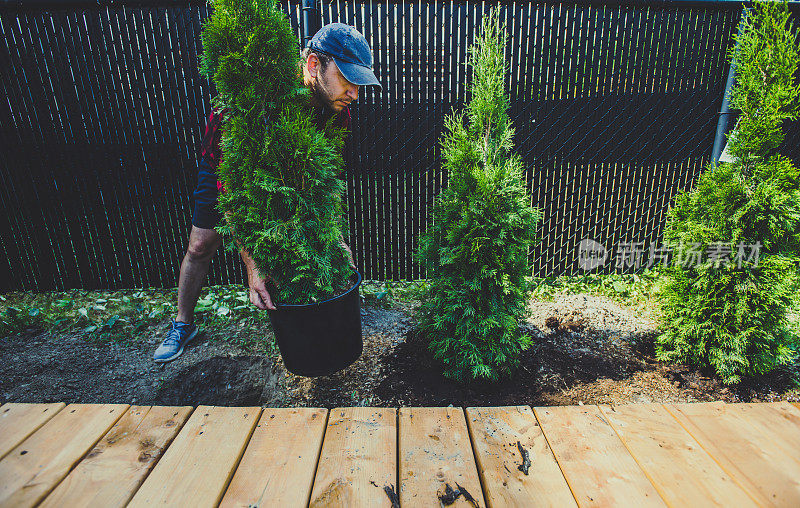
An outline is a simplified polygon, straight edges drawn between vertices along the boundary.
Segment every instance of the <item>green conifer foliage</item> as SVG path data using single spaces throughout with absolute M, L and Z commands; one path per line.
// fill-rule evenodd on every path
M 732 106 L 742 112 L 733 136 L 729 135 L 729 152 L 735 161 L 708 166 L 693 190 L 680 194 L 668 214 L 665 241 L 675 252 L 677 259 L 690 259 L 693 251 L 708 252 L 709 247 L 729 253 L 728 260 L 706 256 L 702 263 L 671 264 L 661 291 L 666 331 L 657 339 L 656 350 L 659 359 L 688 362 L 713 368 L 726 383 L 739 382 L 742 376 L 764 373 L 791 361 L 794 355 L 787 314 L 797 287 L 797 271 L 800 252 L 800 172 L 789 160 L 774 152 L 782 140 L 781 124 L 784 120 L 797 118 L 799 90 L 793 78 L 800 61 L 796 32 L 789 23 L 787 5 L 775 2 L 758 2 L 746 20 L 738 41 L 739 53 L 729 52 L 737 63 L 737 83 L 731 95 Z M 752 258 L 753 247 L 758 246 L 758 259 Z
M 534 241 L 540 211 L 531 206 L 523 181 L 523 164 L 520 157 L 511 152 L 513 131 L 507 115 L 509 104 L 505 83 L 507 68 L 503 52 L 507 36 L 494 10 L 484 19 L 482 34 L 470 51 L 470 63 L 473 72 L 472 97 L 465 114 L 453 112 L 446 120 L 446 134 L 441 142 L 444 164 L 449 176 L 448 186 L 438 198 L 433 211 L 433 223 L 421 238 L 419 256 L 431 275 L 431 283 L 423 297 L 418 315 L 419 329 L 430 341 L 429 347 L 443 363 L 445 375 L 459 379 L 477 378 L 496 379 L 511 372 L 518 362 L 519 353 L 530 345 L 530 339 L 519 334 L 518 323 L 527 310 L 527 295 L 524 277 L 528 274 L 527 252 Z
M 277 300 L 282 303 L 308 303 L 328 297 L 343 289 L 352 273 L 341 242 L 344 183 L 339 177 L 343 166 L 341 153 L 344 131 L 333 127 L 330 121 L 322 132 L 315 127 L 309 91 L 303 84 L 297 43 L 286 16 L 274 0 L 215 0 L 213 14 L 205 24 L 202 34 L 204 49 L 200 71 L 215 83 L 219 94 L 213 99 L 215 107 L 228 109 L 223 125 L 222 156 L 218 172 L 226 191 L 219 196 L 219 207 L 228 217 L 217 228 L 221 233 L 235 237 L 252 256 L 261 274 L 270 274 L 278 283 Z M 232 250 L 239 248 L 232 240 L 227 246 Z

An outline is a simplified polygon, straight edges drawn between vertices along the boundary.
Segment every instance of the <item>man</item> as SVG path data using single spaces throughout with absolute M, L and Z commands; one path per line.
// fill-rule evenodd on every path
M 222 189 L 216 173 L 220 157 L 220 127 L 224 111 L 210 113 L 203 140 L 198 175 L 198 184 L 194 194 L 195 202 L 188 248 L 181 265 L 178 283 L 178 312 L 162 342 L 154 354 L 155 362 L 167 362 L 179 357 L 187 343 L 194 339 L 199 331 L 193 322 L 194 310 L 212 258 L 222 243 L 222 237 L 215 229 L 222 217 L 216 208 L 217 196 Z M 349 130 L 351 116 L 348 106 L 357 99 L 360 86 L 381 86 L 372 70 L 372 58 L 369 46 L 362 34 L 352 27 L 341 23 L 334 23 L 325 26 L 315 34 L 301 53 L 304 83 L 312 92 L 312 104 L 320 127 L 335 114 L 335 123 Z M 239 253 L 246 267 L 250 302 L 261 310 L 276 308 L 266 284 L 267 278 L 257 270 L 251 256 L 243 248 Z

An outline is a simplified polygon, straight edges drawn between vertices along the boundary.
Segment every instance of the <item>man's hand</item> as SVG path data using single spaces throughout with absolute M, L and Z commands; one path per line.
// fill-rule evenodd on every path
M 249 291 L 249 297 L 252 304 L 261 310 L 278 310 L 273 302 L 270 294 L 266 286 L 268 280 L 272 280 L 267 277 L 261 276 L 257 269 L 253 260 L 243 248 L 240 254 L 246 266 L 247 272 Z
M 352 252 L 350 248 L 346 242 L 345 241 L 343 236 L 340 236 L 340 242 L 342 247 L 343 247 L 347 254 L 349 262 L 350 265 L 353 270 L 356 271 L 356 267 L 354 261 Z
M 248 274 L 249 296 L 251 303 L 261 310 L 277 310 L 272 301 L 271 296 L 268 291 L 266 285 L 267 279 L 266 279 L 258 274 L 257 270 L 248 268 Z

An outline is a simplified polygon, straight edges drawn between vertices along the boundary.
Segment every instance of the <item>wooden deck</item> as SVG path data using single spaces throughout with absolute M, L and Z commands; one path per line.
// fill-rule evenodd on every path
M 652 404 L 616 406 L 433 408 L 341 408 L 337 409 L 233 407 L 141 407 L 106 404 L 6 404 L 0 407 L 0 506 L 138 506 L 171 505 L 183 507 L 216 506 L 398 506 L 576 506 L 800 506 L 800 407 L 786 402 L 763 404 L 715 404 Z

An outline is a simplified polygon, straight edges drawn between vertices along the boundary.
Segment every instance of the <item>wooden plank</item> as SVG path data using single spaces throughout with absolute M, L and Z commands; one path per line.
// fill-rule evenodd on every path
M 399 494 L 401 506 L 436 506 L 447 492 L 447 485 L 452 490 L 464 491 L 481 506 L 485 505 L 463 409 L 451 407 L 400 408 L 398 418 L 399 474 Z M 459 495 L 450 506 L 473 506 L 464 495 Z
M 467 421 L 488 506 L 576 506 L 574 498 L 542 431 L 531 409 L 524 406 L 466 408 Z M 530 466 L 526 475 L 519 467 L 524 462 L 517 443 L 529 454 Z
M 6 403 L 0 409 L 0 459 L 23 441 L 65 407 L 65 403 L 36 404 L 22 403 Z
M 664 506 L 664 502 L 655 489 L 596 406 L 572 406 L 568 407 L 534 407 L 535 415 L 579 506 L 598 506 L 621 505 L 642 507 L 647 506 Z
M 671 506 L 758 506 L 752 498 L 730 477 L 661 404 L 635 404 L 614 407 L 600 406 L 602 412 L 663 499 Z
M 396 493 L 397 435 L 396 409 L 390 408 L 353 407 L 333 409 L 330 413 L 311 497 L 310 507 L 337 506 L 393 506 L 384 488 L 388 487 Z
M 243 506 L 279 506 L 284 507 L 307 506 L 326 426 L 327 409 L 311 408 L 270 408 L 264 410 L 220 506 L 224 507 Z
M 68 473 L 73 466 L 78 462 L 127 410 L 128 404 L 71 404 L 59 412 L 38 430 L 16 447 L 0 461 L 0 507 L 18 507 L 33 506 L 42 500 Z
M 793 402 L 792 404 L 797 408 L 800 410 L 800 403 L 797 403 Z
M 163 505 L 200 507 L 205 506 L 217 506 L 240 459 L 261 412 L 260 407 L 223 407 L 199 406 L 132 499 L 129 507 Z
M 791 404 L 785 401 L 769 403 L 746 403 L 728 404 L 729 411 L 740 411 L 743 418 L 747 418 L 749 422 L 755 426 L 769 439 L 782 443 L 783 449 L 792 450 L 788 455 L 800 461 L 800 418 L 800 412 Z
M 131 408 L 61 483 L 46 498 L 41 507 L 123 506 L 128 502 L 192 412 L 193 407 L 145 407 L 137 406 Z
M 766 437 L 736 407 L 720 402 L 685 404 L 670 404 L 664 406 L 734 480 L 763 506 L 800 506 L 800 469 L 796 460 L 791 457 L 792 451 L 786 448 L 783 442 Z

